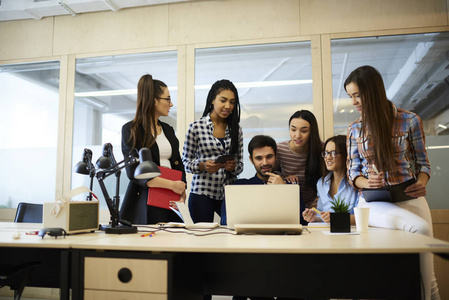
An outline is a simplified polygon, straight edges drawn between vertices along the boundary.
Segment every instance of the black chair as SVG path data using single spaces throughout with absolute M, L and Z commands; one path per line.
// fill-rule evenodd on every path
M 0 267 L 0 288 L 2 287 L 9 286 L 14 292 L 14 299 L 19 300 L 31 274 L 34 266 L 35 266 L 41 263 L 32 261 L 17 265 L 1 264 Z M 16 223 L 26 222 L 27 223 L 42 223 L 43 208 L 43 204 L 26 203 L 22 202 L 18 204 L 14 221 Z
M 20 299 L 28 279 L 32 272 L 34 266 L 40 263 L 38 262 L 28 262 L 23 264 L 17 265 L 0 265 L 0 288 L 8 286 L 14 291 L 14 300 L 18 300 Z
M 18 204 L 14 221 L 16 223 L 24 222 L 25 223 L 42 223 L 43 215 L 43 204 L 28 203 L 22 202 Z

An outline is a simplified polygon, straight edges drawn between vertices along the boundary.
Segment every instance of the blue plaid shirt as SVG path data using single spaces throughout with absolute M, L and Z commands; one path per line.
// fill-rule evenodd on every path
M 406 181 L 412 178 L 421 172 L 426 173 L 430 178 L 430 165 L 425 147 L 425 138 L 422 120 L 414 113 L 397 107 L 392 104 L 394 109 L 394 117 L 392 141 L 394 148 L 394 159 L 396 163 L 396 169 L 385 173 L 385 180 L 388 185 L 395 185 Z M 373 141 L 369 132 L 365 140 L 362 140 L 361 131 L 362 122 L 361 117 L 349 126 L 347 137 L 348 158 L 347 163 L 349 181 L 353 186 L 353 182 L 359 175 L 368 178 L 368 172 L 373 172 L 372 165 L 374 162 L 374 153 L 371 146 L 377 141 Z
M 226 128 L 225 137 L 222 144 L 213 134 L 215 126 L 208 115 L 192 123 L 189 127 L 183 148 L 182 160 L 185 167 L 186 172 L 194 174 L 191 186 L 191 192 L 196 194 L 203 195 L 216 200 L 222 200 L 224 197 L 224 185 L 232 183 L 243 170 L 243 138 L 242 129 L 239 125 L 239 152 L 237 156 L 237 163 L 236 168 L 233 172 L 229 172 L 222 168 L 217 172 L 212 174 L 200 170 L 199 164 L 208 160 L 215 160 L 218 156 L 230 154 L 231 138 L 229 128 Z

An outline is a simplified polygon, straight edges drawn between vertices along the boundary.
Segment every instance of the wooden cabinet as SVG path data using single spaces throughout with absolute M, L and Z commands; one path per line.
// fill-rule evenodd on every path
M 85 290 L 84 295 L 84 299 L 107 300 L 167 300 L 167 294 L 142 293 L 126 292 L 111 291 L 89 290 Z
M 116 257 L 96 255 L 84 257 L 84 299 L 90 300 L 113 299 L 135 299 L 168 300 L 170 278 L 169 265 L 169 260 L 157 258 L 153 259 L 133 257 L 131 255 L 123 257 L 122 255 Z

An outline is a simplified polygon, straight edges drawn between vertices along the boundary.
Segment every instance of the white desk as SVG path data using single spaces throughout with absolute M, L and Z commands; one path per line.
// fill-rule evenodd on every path
M 86 268 L 95 277 L 103 268 L 92 268 L 86 266 L 85 261 L 100 261 L 104 258 L 109 259 L 131 269 L 132 274 L 145 274 L 144 276 L 135 275 L 134 278 L 144 277 L 148 282 L 153 269 L 160 268 L 156 261 L 166 261 L 168 295 L 160 299 L 201 299 L 201 293 L 209 294 L 300 297 L 381 298 L 390 297 L 408 299 L 420 299 L 419 252 L 449 253 L 449 243 L 417 234 L 399 231 L 371 228 L 368 233 L 359 235 L 324 235 L 321 229 L 314 229 L 299 236 L 245 236 L 227 235 L 193 236 L 181 233 L 158 232 L 154 237 L 140 237 L 141 233 L 122 235 L 107 235 L 101 232 L 72 235 L 63 239 L 46 237 L 42 239 L 36 236 L 23 236 L 19 241 L 11 238 L 13 231 L 0 224 L 0 239 L 1 251 L 7 253 L 7 249 L 29 254 L 38 249 L 52 251 L 52 255 L 59 254 L 61 273 L 70 272 L 69 282 L 61 282 L 61 288 L 72 287 L 72 299 L 83 299 L 85 284 L 84 280 Z M 61 299 L 68 295 L 68 291 L 61 291 Z M 137 264 L 132 263 L 148 261 L 151 265 Z M 117 277 L 113 271 L 111 277 Z M 154 273 L 160 274 L 160 269 Z
M 434 252 L 449 253 L 449 243 L 417 234 L 396 230 L 389 230 L 377 228 L 370 228 L 368 233 L 356 235 L 326 235 L 321 232 L 327 229 L 317 228 L 310 228 L 311 234 L 306 231 L 301 235 L 240 235 L 220 234 L 205 236 L 194 236 L 177 233 L 158 232 L 154 237 L 141 238 L 141 233 L 122 235 L 108 235 L 100 240 L 95 240 L 93 244 L 84 239 L 72 244 L 72 248 L 79 249 L 85 249 L 93 245 L 96 249 L 111 250 L 134 251 L 185 252 L 232 253 L 280 253 L 299 254 L 306 253 L 313 254 L 322 253 L 345 254 L 352 253 L 356 254 L 367 253 L 402 253 Z
M 60 237 L 56 238 L 47 236 L 43 239 L 36 235 L 27 235 L 26 232 L 36 231 L 42 228 L 42 223 L 18 223 L 0 222 L 0 263 L 5 265 L 10 264 L 17 264 L 32 261 L 38 261 L 42 263 L 34 268 L 29 280 L 29 285 L 33 286 L 53 288 L 61 288 L 61 299 L 69 299 L 71 262 L 71 248 L 73 243 L 84 240 L 85 241 L 98 240 L 107 236 L 104 233 L 100 232 L 67 236 L 66 238 Z M 14 239 L 13 234 L 19 232 L 20 234 L 20 239 Z

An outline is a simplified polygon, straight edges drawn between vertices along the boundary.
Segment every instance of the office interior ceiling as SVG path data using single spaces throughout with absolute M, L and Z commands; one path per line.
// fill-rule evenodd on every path
M 381 70 L 387 91 L 387 96 L 400 107 L 416 112 L 425 120 L 435 119 L 435 131 L 441 134 L 449 134 L 449 129 L 437 128 L 439 123 L 448 127 L 449 119 L 438 117 L 449 108 L 449 41 L 448 34 L 429 33 L 424 35 L 423 41 L 419 42 L 407 35 L 401 36 L 383 37 L 381 43 L 374 37 L 332 41 L 332 71 L 334 99 L 340 99 L 334 105 L 335 114 L 334 119 L 335 126 L 347 126 L 349 120 L 354 120 L 353 115 L 342 116 L 351 110 L 352 106 L 342 86 L 345 79 L 353 69 L 363 65 L 372 65 Z M 240 54 L 238 59 L 229 59 L 225 77 L 236 83 L 254 81 L 266 81 L 311 79 L 309 58 L 305 61 L 298 60 L 294 49 L 279 58 L 268 46 L 269 50 L 245 53 L 246 49 L 221 53 L 219 49 L 210 49 L 210 57 L 205 49 L 202 58 L 204 67 L 195 76 L 196 84 L 211 84 L 218 79 L 216 61 L 217 55 L 224 60 L 229 55 Z M 138 61 L 134 64 L 128 60 L 125 68 L 115 63 L 98 64 L 92 70 L 77 64 L 77 89 L 84 91 L 134 89 L 139 78 L 126 73 L 131 68 L 135 74 L 153 73 L 139 65 Z M 266 108 L 268 118 L 275 118 L 277 113 L 277 103 L 281 102 L 283 108 L 292 111 L 299 109 L 313 109 L 309 106 L 313 100 L 312 89 L 305 89 L 301 94 L 295 93 L 291 86 L 279 86 L 270 88 L 276 90 L 276 99 L 268 99 L 264 89 L 260 88 L 239 88 L 242 106 L 242 112 L 251 115 L 251 111 Z M 62 7 L 59 3 L 65 3 L 77 13 L 93 11 L 172 2 L 181 2 L 172 0 L 7 0 L 0 0 L 0 20 L 5 20 L 5 10 L 10 10 L 10 17 L 14 17 L 12 8 L 18 8 L 29 13 L 32 6 Z M 127 112 L 131 118 L 135 108 L 135 95 L 124 95 L 117 101 L 110 100 L 106 97 L 90 97 L 90 101 L 98 103 L 98 110 L 106 113 Z M 21 72 L 17 74 L 44 85 L 58 89 L 59 83 L 59 69 L 52 72 L 33 71 Z M 177 71 L 167 70 L 160 78 L 169 84 L 177 82 Z M 198 91 L 197 97 L 205 98 L 207 91 Z M 52 15 L 50 10 L 39 16 Z M 252 78 L 252 74 L 264 74 L 256 78 Z M 251 68 L 257 68 L 257 72 L 251 72 Z M 69 14 L 65 11 L 60 14 Z
M 392 100 L 400 107 L 416 112 L 424 120 L 435 120 L 435 131 L 441 134 L 449 134 L 449 130 L 438 127 L 438 123 L 448 127 L 449 119 L 438 117 L 449 108 L 449 39 L 443 38 L 430 43 L 403 43 L 399 48 L 393 38 L 377 46 L 368 40 L 358 41 L 357 48 L 352 48 L 350 53 L 336 43 L 333 47 L 333 65 L 332 70 L 334 99 L 340 99 L 334 105 L 335 112 L 334 121 L 336 128 L 341 124 L 343 130 L 354 119 L 354 115 L 349 115 L 352 105 L 342 86 L 345 79 L 351 71 L 362 65 L 372 65 L 381 70 L 388 96 Z M 284 52 L 283 58 L 277 58 L 273 50 L 245 56 L 243 61 L 239 59 L 230 59 L 226 66 L 226 77 L 237 85 L 243 82 L 289 80 L 310 79 L 310 61 L 302 61 L 292 52 Z M 139 57 L 136 57 L 137 61 L 127 60 L 122 63 L 114 62 L 91 63 L 86 65 L 78 64 L 76 78 L 77 92 L 107 90 L 136 89 L 136 85 L 141 75 L 153 72 L 139 65 Z M 285 112 L 281 112 L 278 103 L 282 103 L 282 109 L 293 111 L 300 109 L 314 109 L 310 106 L 313 97 L 311 88 L 302 89 L 302 93 L 298 94 L 292 85 L 258 88 L 239 88 L 243 115 L 252 116 L 254 111 L 267 111 L 258 117 L 263 120 L 275 119 L 278 114 L 285 116 Z M 131 120 L 135 110 L 136 94 L 131 94 L 118 97 L 89 97 L 89 102 L 97 104 L 98 110 L 104 113 L 128 114 Z M 59 69 L 42 71 L 45 66 L 40 65 L 41 70 L 29 70 L 23 73 L 28 64 L 14 66 L 17 70 L 17 76 L 25 77 L 29 80 L 57 90 L 59 86 Z M 202 69 L 195 77 L 196 85 L 212 84 L 217 79 L 217 71 L 212 51 L 210 58 L 202 56 Z M 177 72 L 163 67 L 164 59 L 161 55 L 160 62 L 151 64 L 160 73 L 158 77 L 174 88 L 177 81 Z M 206 97 L 208 91 L 196 89 L 196 97 L 202 99 Z M 244 64 L 257 67 L 258 78 L 252 78 L 255 74 L 249 69 L 245 69 Z M 266 89 L 276 90 L 266 95 Z M 172 89 L 172 94 L 176 97 L 176 92 Z M 291 59 L 294 63 L 285 63 Z M 271 99 L 273 93 L 277 99 Z M 4 65 L 2 69 L 9 68 Z
M 34 19 L 38 20 L 44 17 L 63 15 L 71 15 L 75 16 L 79 14 L 97 11 L 117 11 L 124 8 L 162 4 L 178 2 L 193 1 L 196 0 L 0 0 L 0 21 L 4 21 L 24 19 Z
M 342 47 L 337 43 L 333 44 L 332 58 L 334 62 L 332 68 L 334 99 L 339 99 L 334 104 L 335 113 L 334 118 L 335 126 L 345 128 L 349 122 L 355 119 L 353 115 L 349 115 L 352 105 L 342 86 L 345 79 L 351 71 L 362 65 L 372 65 L 381 70 L 389 99 L 393 100 L 399 107 L 416 112 L 424 120 L 439 119 L 435 124 L 436 133 L 449 134 L 449 129 L 438 128 L 439 124 L 448 126 L 449 120 L 438 117 L 449 108 L 449 40 L 446 36 L 441 38 L 437 35 L 428 42 L 405 41 L 398 47 L 397 38 L 386 39 L 382 44 L 372 43 L 376 38 L 356 39 L 357 46 L 351 48 L 351 53 L 347 52 L 347 40 Z M 226 78 L 237 84 L 245 82 L 310 79 L 311 61 L 302 61 L 291 49 L 283 53 L 283 58 L 276 57 L 275 50 L 260 51 L 250 55 L 239 53 L 238 59 L 226 59 Z M 141 75 L 154 72 L 140 65 L 137 57 L 136 64 L 128 59 L 122 63 L 112 62 L 93 63 L 89 65 L 78 64 L 76 78 L 77 92 L 107 90 L 136 89 L 136 85 Z M 300 109 L 310 109 L 313 97 L 311 88 L 301 89 L 302 93 L 298 94 L 292 85 L 258 88 L 239 88 L 243 114 L 251 116 L 253 111 L 267 110 L 267 116 L 258 116 L 263 120 L 275 118 L 279 110 L 277 103 L 282 103 L 282 109 L 293 111 Z M 89 97 L 89 101 L 98 104 L 98 110 L 104 113 L 127 113 L 131 119 L 135 109 L 136 95 L 132 94 L 119 97 Z M 196 85 L 212 84 L 217 79 L 217 67 L 214 63 L 218 54 L 211 50 L 210 57 L 203 55 L 201 72 L 197 72 L 195 79 Z M 45 72 L 29 70 L 28 72 L 17 72 L 16 74 L 38 83 L 57 90 L 59 85 L 59 69 Z M 164 58 L 162 54 L 151 67 L 159 72 L 158 77 L 174 88 L 177 81 L 177 71 L 164 68 Z M 203 100 L 207 94 L 207 90 L 196 90 L 196 97 Z M 28 66 L 27 64 L 14 66 L 19 70 Z M 275 93 L 266 94 L 267 89 L 275 89 Z M 256 73 L 250 68 L 245 68 L 245 64 L 257 69 Z M 277 95 L 275 99 L 271 98 L 273 94 Z M 255 74 L 259 74 L 257 78 L 253 78 Z

